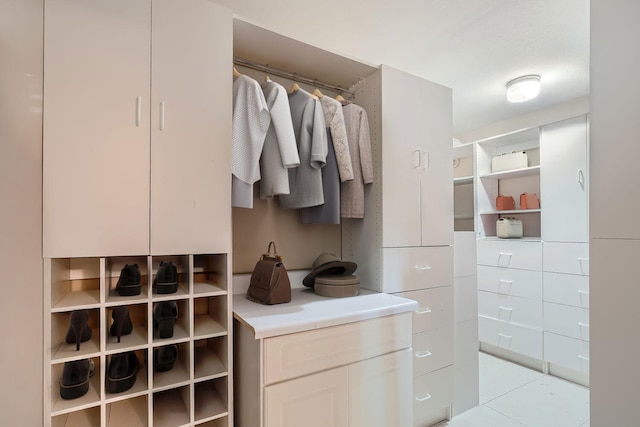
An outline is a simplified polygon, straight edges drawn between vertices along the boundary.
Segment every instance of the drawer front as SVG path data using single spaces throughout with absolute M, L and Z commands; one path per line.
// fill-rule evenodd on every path
M 477 320 L 477 276 L 466 276 L 464 277 L 458 277 L 454 278 L 454 287 L 453 291 L 454 295 L 454 322 L 457 323 L 474 320 Z
M 413 362 L 414 376 L 418 376 L 444 367 L 453 364 L 453 355 L 454 351 L 453 344 L 454 337 L 453 326 L 449 326 L 435 330 L 413 335 L 413 351 L 414 357 Z
M 412 338 L 411 329 L 411 312 L 337 326 L 264 339 L 264 385 L 351 363 L 379 355 L 410 347 Z
M 543 267 L 544 271 L 551 272 L 565 273 L 581 275 L 589 275 L 589 243 L 572 243 L 550 242 L 545 242 L 543 253 Z
M 478 241 L 477 256 L 479 265 L 483 265 L 521 269 L 540 271 L 542 270 L 542 243 L 535 241 L 521 241 L 482 239 Z
M 385 293 L 392 293 L 453 285 L 453 246 L 444 246 L 442 247 L 385 248 L 382 249 L 383 259 L 382 284 Z
M 414 420 L 413 427 L 420 427 L 429 426 L 445 419 L 447 415 L 447 409 L 452 404 L 453 398 L 453 367 L 451 366 L 414 378 Z
M 574 338 L 582 340 L 589 341 L 589 310 L 586 309 L 546 302 L 544 304 L 544 329 L 547 331 Z
M 443 287 L 398 293 L 396 295 L 414 300 L 418 302 L 419 308 L 413 312 L 413 334 L 435 329 L 453 324 L 453 288 L 450 286 Z
M 589 342 L 577 339 L 567 337 L 548 332 L 544 332 L 544 356 L 546 361 L 583 373 L 589 373 Z
M 542 330 L 516 325 L 485 317 L 486 316 L 479 316 L 479 340 L 486 343 L 522 354 L 541 360 L 543 355 L 542 350 L 543 339 L 542 336 Z
M 565 274 L 544 272 L 543 277 L 544 301 L 568 305 L 583 308 L 589 308 L 589 277 L 587 276 Z
M 476 275 L 476 232 L 454 232 L 454 277 L 463 277 Z
M 542 300 L 542 272 L 538 271 L 523 270 L 490 266 L 484 266 L 478 265 L 478 290 L 486 291 L 501 294 L 533 299 Z
M 543 312 L 541 300 L 534 300 L 511 296 L 479 291 L 478 294 L 478 314 L 484 316 L 507 322 L 542 329 L 543 325 L 542 316 Z

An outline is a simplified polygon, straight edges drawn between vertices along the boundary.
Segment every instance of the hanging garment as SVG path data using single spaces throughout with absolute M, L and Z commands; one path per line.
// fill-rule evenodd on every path
M 341 187 L 341 216 L 344 218 L 364 218 L 364 185 L 369 184 L 373 182 L 373 163 L 370 138 L 370 133 L 368 119 L 366 111 L 361 107 L 346 100 L 343 104 L 343 111 L 349 144 L 349 149 L 353 167 L 354 179 L 350 181 L 342 182 Z
M 287 209 L 295 209 L 316 206 L 324 203 L 322 184 L 321 168 L 325 166 L 327 154 L 327 138 L 322 109 L 319 100 L 311 98 L 311 94 L 301 88 L 288 95 L 292 119 L 300 161 L 300 167 L 288 169 L 289 174 L 290 194 L 279 196 L 280 206 Z
M 322 181 L 324 204 L 319 206 L 307 208 L 301 210 L 301 222 L 304 224 L 340 224 L 340 183 L 339 168 L 334 149 L 330 128 L 327 128 L 328 151 L 326 165 L 322 169 Z
M 271 117 L 271 122 L 265 139 L 260 162 L 261 179 L 260 184 L 260 197 L 264 199 L 278 195 L 290 194 L 289 177 L 287 169 L 299 166 L 300 160 L 297 149 L 290 108 L 285 87 L 268 79 L 261 85 Z
M 342 182 L 354 179 L 351 157 L 350 157 L 349 146 L 342 105 L 339 101 L 323 95 L 320 99 L 325 119 L 325 125 L 329 127 L 333 142 L 333 146 L 338 167 L 340 179 Z
M 269 110 L 262 90 L 258 82 L 244 75 L 240 75 L 234 79 L 233 90 L 233 116 L 232 139 L 232 207 L 253 208 L 253 184 L 260 179 L 260 171 L 259 162 L 270 120 Z

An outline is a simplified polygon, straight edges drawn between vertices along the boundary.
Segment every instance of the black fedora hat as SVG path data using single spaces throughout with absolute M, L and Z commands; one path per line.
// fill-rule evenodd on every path
M 314 287 L 315 277 L 318 275 L 352 275 L 357 268 L 357 263 L 350 261 L 343 261 L 341 258 L 334 254 L 325 252 L 319 255 L 312 263 L 312 270 L 303 280 L 303 285 L 310 287 Z

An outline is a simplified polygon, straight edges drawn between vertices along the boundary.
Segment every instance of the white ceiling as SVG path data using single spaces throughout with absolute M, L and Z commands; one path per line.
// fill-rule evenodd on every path
M 454 96 L 454 133 L 458 135 L 484 126 L 588 95 L 589 87 L 589 0 L 326 0 L 313 2 L 296 0 L 216 0 L 230 8 L 241 18 L 318 47 L 375 64 L 387 64 L 452 88 Z M 525 74 L 540 74 L 542 85 L 540 97 L 524 104 L 508 104 L 505 95 L 505 82 Z

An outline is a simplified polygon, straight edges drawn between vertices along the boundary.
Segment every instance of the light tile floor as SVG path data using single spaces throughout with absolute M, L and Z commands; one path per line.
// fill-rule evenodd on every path
M 479 353 L 480 383 L 479 397 L 480 405 L 457 416 L 447 422 L 439 423 L 438 427 L 589 427 L 589 388 L 527 368 L 481 352 Z

